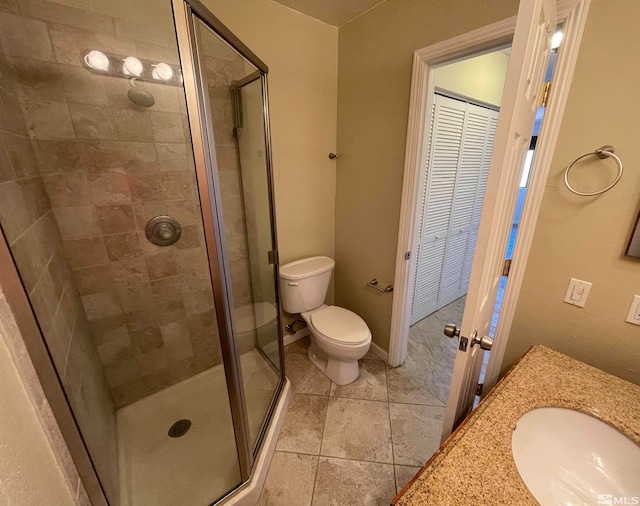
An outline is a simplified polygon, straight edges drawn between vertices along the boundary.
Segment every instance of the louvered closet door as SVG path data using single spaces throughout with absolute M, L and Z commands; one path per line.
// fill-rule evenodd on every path
M 486 115 L 488 120 L 486 134 L 486 140 L 484 144 L 477 190 L 474 205 L 471 223 L 471 227 L 467 249 L 465 256 L 462 275 L 461 288 L 461 295 L 466 294 L 468 288 L 480 221 L 489 171 L 498 120 L 499 112 L 494 110 L 484 109 L 469 103 L 470 108 L 474 108 L 479 109 L 482 114 Z
M 497 112 L 472 104 L 466 104 L 466 111 L 463 129 L 462 143 L 456 180 L 453 204 L 438 301 L 438 309 L 466 294 L 469 276 L 465 276 L 465 270 L 470 271 L 474 253 L 478 227 L 484 196 L 495 132 L 490 136 L 492 115 L 497 125 Z M 477 217 L 474 225 L 474 216 L 477 211 Z
M 467 289 L 488 173 L 498 112 L 439 95 L 435 96 L 432 118 L 432 140 L 428 160 L 427 170 L 422 182 L 423 188 L 419 229 L 420 236 L 411 323 L 415 323 L 438 309 L 464 295 Z
M 427 166 L 422 179 L 422 193 L 420 213 L 418 257 L 415 279 L 411 324 L 415 323 L 438 309 L 438 297 L 448 231 L 454 196 L 456 174 L 458 169 L 466 104 L 436 94 L 431 117 L 431 135 Z

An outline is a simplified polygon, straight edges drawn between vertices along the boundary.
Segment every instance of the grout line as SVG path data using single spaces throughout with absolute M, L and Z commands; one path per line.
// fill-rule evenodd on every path
M 388 402 L 388 397 L 384 398 L 377 398 L 373 399 L 371 398 L 357 397 L 342 395 L 336 395 L 335 394 L 331 395 L 332 398 L 343 399 L 360 400 L 365 401 L 384 402 Z
M 433 407 L 446 408 L 446 405 L 430 404 L 420 403 L 416 402 L 412 402 L 392 401 L 388 401 L 391 403 L 396 404 L 400 404 L 416 406 L 424 406 Z
M 320 440 L 320 447 L 318 451 L 318 455 L 316 457 L 316 463 L 317 463 L 315 472 L 314 481 L 311 498 L 312 504 L 314 498 L 318 475 L 319 463 L 319 457 L 321 453 L 322 449 L 322 445 L 324 438 L 325 431 L 327 423 L 329 405 L 330 401 L 330 396 L 326 396 L 328 397 L 327 405 L 325 410 L 324 421 L 322 432 Z M 329 393 L 331 390 L 330 386 Z
M 326 455 L 316 455 L 304 453 L 294 451 L 280 450 L 276 451 L 283 453 L 298 454 L 315 457 L 320 457 L 332 459 L 345 460 L 355 462 L 361 462 L 379 464 L 385 465 L 394 466 L 394 464 L 389 462 L 383 462 L 379 461 L 358 459 L 338 456 Z M 405 464 L 397 464 L 400 465 L 411 466 L 413 465 Z M 414 467 L 421 467 L 419 466 L 412 466 Z
M 393 464 L 392 465 L 394 481 L 394 487 L 397 495 L 398 491 L 397 486 L 397 481 L 395 461 L 395 451 L 393 439 L 393 434 L 391 417 L 390 408 L 389 390 L 388 371 L 387 367 L 385 367 L 385 377 L 387 384 L 387 405 L 389 417 L 389 423 L 391 444 L 392 454 L 392 460 Z

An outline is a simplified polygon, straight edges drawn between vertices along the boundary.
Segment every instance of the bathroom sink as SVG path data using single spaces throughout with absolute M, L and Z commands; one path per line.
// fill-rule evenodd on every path
M 553 505 L 637 504 L 640 496 L 640 447 L 620 432 L 598 419 L 580 412 L 564 408 L 544 407 L 527 412 L 519 419 L 512 434 L 512 452 L 518 471 L 534 497 L 542 506 Z

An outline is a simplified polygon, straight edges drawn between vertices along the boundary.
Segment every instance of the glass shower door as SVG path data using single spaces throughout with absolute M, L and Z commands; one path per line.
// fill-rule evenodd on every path
M 250 280 L 251 302 L 244 308 L 245 314 L 238 313 L 234 322 L 236 327 L 248 325 L 255 330 L 251 338 L 252 351 L 246 352 L 246 343 L 238 343 L 245 351 L 242 356 L 243 380 L 247 405 L 251 440 L 255 447 L 261 426 L 274 394 L 281 368 L 275 262 L 269 183 L 270 185 L 265 126 L 265 119 L 262 113 L 263 94 L 266 81 L 262 74 L 256 72 L 230 87 L 234 114 L 234 132 L 243 206 Z
M 255 450 L 281 380 L 281 362 L 279 340 L 279 316 L 275 264 L 274 236 L 270 182 L 268 147 L 263 109 L 263 90 L 266 80 L 262 72 L 222 39 L 204 20 L 194 15 L 194 29 L 198 51 L 201 85 L 206 95 L 208 108 L 203 113 L 210 124 L 217 171 L 210 176 L 217 187 L 214 191 L 223 219 L 219 227 L 221 231 L 222 254 L 227 271 L 228 301 L 236 362 L 239 369 L 249 447 Z

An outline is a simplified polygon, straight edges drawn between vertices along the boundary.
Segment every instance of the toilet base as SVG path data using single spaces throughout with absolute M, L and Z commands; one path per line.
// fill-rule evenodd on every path
M 339 385 L 346 385 L 356 380 L 359 376 L 359 364 L 357 360 L 343 361 L 329 356 L 322 351 L 312 339 L 308 351 L 308 355 L 311 362 L 332 381 Z

